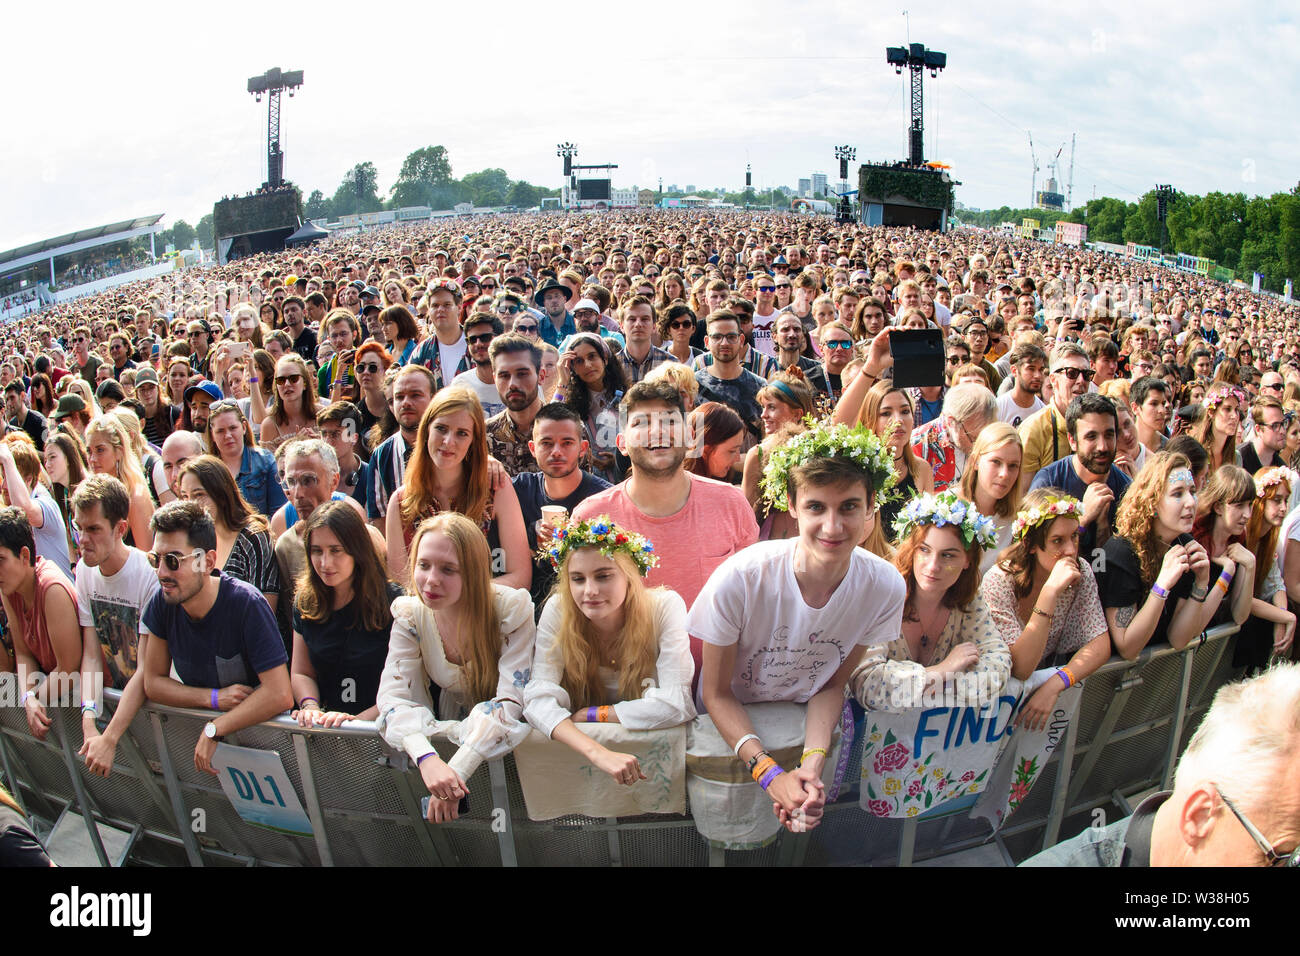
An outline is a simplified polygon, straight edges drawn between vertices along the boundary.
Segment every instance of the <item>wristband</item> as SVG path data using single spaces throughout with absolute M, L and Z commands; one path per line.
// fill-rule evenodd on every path
M 774 769 L 780 769 L 775 760 L 769 756 L 764 756 L 751 770 L 751 775 L 756 782 L 762 783 L 764 776 Z
M 213 688 L 211 691 L 211 710 L 219 710 L 219 692 L 217 688 Z
M 421 765 L 424 760 L 430 757 L 434 757 L 437 758 L 438 754 L 434 751 L 431 751 L 417 759 L 416 763 L 417 767 Z
M 597 710 L 597 721 L 602 723 L 609 722 L 610 707 L 607 705 L 601 705 Z
M 1047 618 L 1051 620 L 1053 616 L 1052 614 L 1042 610 L 1036 604 L 1032 610 L 1032 614 L 1038 614 Z
M 98 716 L 99 708 L 95 700 L 83 700 L 81 707 L 81 709 L 83 716 L 88 712 L 94 716 Z
M 259 378 L 255 376 L 253 377 L 248 378 L 248 382 L 255 383 L 259 382 Z
M 1157 582 L 1151 586 L 1151 593 L 1153 594 L 1162 600 L 1166 600 L 1169 596 L 1169 591 L 1161 586 Z
M 299 709 L 306 709 L 306 702 L 311 701 L 316 704 L 318 710 L 320 703 L 318 699 L 313 697 L 308 696 L 302 698 L 299 704 Z
M 742 736 L 733 749 L 737 759 L 740 755 L 740 750 L 745 743 L 751 740 L 759 740 L 761 744 L 761 741 L 757 734 L 750 733 Z
M 598 722 L 598 708 L 595 706 L 589 706 L 586 710 L 586 722 Z
M 1063 682 L 1066 689 L 1068 689 L 1072 684 L 1071 678 L 1067 671 L 1063 668 L 1058 668 L 1055 673 Z
M 748 768 L 752 774 L 757 765 L 765 758 L 771 759 L 771 755 L 765 750 L 759 750 L 748 762 Z
M 1065 673 L 1065 674 L 1069 679 L 1069 686 L 1073 686 L 1078 683 L 1078 679 L 1074 675 L 1072 670 L 1067 666 L 1062 666 L 1059 670 Z
M 825 760 L 828 756 L 826 748 L 811 748 L 806 750 L 800 755 L 799 765 L 801 766 L 808 756 L 815 754 L 820 754 Z
M 765 775 L 757 781 L 761 787 L 765 792 L 773 780 L 785 772 L 778 766 L 774 765 L 766 771 Z
M 36 692 L 35 690 L 27 690 L 22 696 L 20 701 L 20 705 L 25 706 L 26 702 L 32 697 L 35 696 Z
M 1221 578 L 1215 581 L 1215 587 L 1221 589 L 1223 595 L 1227 596 L 1229 592 L 1230 587 L 1231 586 Z

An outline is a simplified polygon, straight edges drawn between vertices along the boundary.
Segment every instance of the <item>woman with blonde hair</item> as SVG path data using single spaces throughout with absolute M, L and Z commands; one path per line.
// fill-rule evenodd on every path
M 788 515 L 770 509 L 762 501 L 760 483 L 766 460 L 771 451 L 805 429 L 804 419 L 814 413 L 813 393 L 801 371 L 793 368 L 775 374 L 766 386 L 756 393 L 764 430 L 764 439 L 745 454 L 742 478 L 742 488 L 760 523 L 760 540 L 789 537 L 796 533 L 793 522 Z
M 501 757 L 519 745 L 532 729 L 523 719 L 524 688 L 530 681 L 535 636 L 533 606 L 527 591 L 493 583 L 489 548 L 477 524 L 457 512 L 444 512 L 422 522 L 412 538 L 407 573 L 415 596 L 395 599 L 388 652 L 376 697 L 379 730 L 390 746 L 405 751 L 417 766 L 431 797 L 426 817 L 433 823 L 457 818 L 460 800 L 470 792 L 467 783 L 483 760 Z M 429 739 L 434 736 L 447 738 L 456 753 L 445 763 Z M 427 689 L 431 681 L 439 687 L 437 714 Z
M 484 534 L 492 553 L 495 576 L 501 585 L 527 589 L 531 582 L 532 566 L 522 514 L 513 486 L 507 481 L 494 490 L 488 471 L 489 454 L 482 406 L 475 394 L 463 387 L 450 386 L 440 390 L 427 407 L 419 425 L 414 451 L 405 472 L 404 484 L 393 492 L 387 509 L 386 538 L 390 568 L 401 569 L 407 565 L 412 536 L 422 520 L 442 512 L 456 512 L 469 517 Z
M 910 439 L 914 426 L 914 409 L 908 391 L 894 386 L 891 379 L 874 382 L 863 400 L 858 422 L 866 426 L 884 442 L 893 457 L 894 472 L 898 480 L 893 500 L 882 506 L 880 518 L 886 535 L 891 533 L 896 519 L 908 502 L 917 496 L 932 493 L 934 489 L 933 472 L 913 451 Z
M 649 372 L 642 381 L 665 381 L 673 385 L 682 397 L 684 410 L 688 414 L 695 408 L 699 392 L 699 383 L 690 367 L 680 362 L 665 362 Z
M 1042 488 L 1031 491 L 1015 516 L 1010 546 L 1003 551 L 996 564 L 984 573 L 980 591 L 1012 655 L 1012 676 L 1024 681 L 1037 669 L 1056 667 L 1056 676 L 1044 682 L 1025 704 L 1016 722 L 1029 730 L 1045 729 L 1060 693 L 1093 673 L 1109 659 L 1111 648 L 1109 634 L 1090 563 L 1079 558 L 1081 502 L 1058 489 Z
M 272 451 L 288 439 L 295 437 L 319 437 L 316 427 L 317 402 L 315 378 L 310 372 L 305 361 L 297 353 L 287 352 L 276 363 L 273 400 L 261 427 L 260 444 Z
M 1286 655 L 1293 642 L 1297 618 L 1288 608 L 1287 593 L 1283 582 L 1279 544 L 1281 526 L 1287 515 L 1289 499 L 1298 476 L 1286 467 L 1271 467 L 1258 470 L 1253 479 L 1255 491 L 1244 543 L 1246 550 L 1255 556 L 1256 566 L 1251 614 L 1238 636 L 1232 665 L 1255 671 L 1264 669 L 1273 655 Z
M 1240 465 L 1240 457 L 1236 444 L 1240 421 L 1239 411 L 1242 401 L 1240 390 L 1231 385 L 1217 382 L 1209 388 L 1202 403 L 1204 413 L 1199 422 L 1192 426 L 1190 433 L 1210 454 L 1212 471 L 1226 465 Z
M 998 559 L 999 553 L 1011 543 L 1013 519 L 1019 507 L 1022 487 L 1020 477 L 1023 454 L 1023 446 L 1017 429 L 1006 422 L 993 422 L 983 428 L 972 446 L 960 483 L 960 496 L 993 521 L 997 542 L 984 555 L 979 569 L 985 574 Z
M 151 546 L 153 538 L 150 526 L 154 506 L 140 459 L 136 451 L 129 431 L 118 416 L 110 414 L 95 417 L 86 428 L 85 438 L 88 462 L 93 473 L 113 475 L 124 483 L 130 496 L 128 527 L 125 539 L 127 545 L 145 548 Z
M 663 587 L 648 589 L 642 579 L 658 561 L 650 542 L 602 517 L 570 523 L 539 551 L 557 569 L 557 582 L 539 620 L 533 674 L 524 691 L 524 719 L 549 737 L 567 745 L 618 782 L 629 786 L 644 778 L 635 757 L 611 751 L 577 729 L 575 723 L 615 722 L 634 730 L 658 730 L 683 724 L 695 717 L 691 688 L 694 668 L 686 626 L 687 609 L 680 595 Z
M 1102 567 L 1097 570 L 1098 589 L 1114 650 L 1127 660 L 1134 660 L 1147 644 L 1165 642 L 1180 650 L 1207 626 L 1231 585 L 1231 577 L 1211 582 L 1209 554 L 1191 535 L 1196 513 L 1195 480 L 1188 459 L 1182 454 L 1165 451 L 1152 456 L 1126 492 L 1116 517 L 1116 532 L 1104 544 Z

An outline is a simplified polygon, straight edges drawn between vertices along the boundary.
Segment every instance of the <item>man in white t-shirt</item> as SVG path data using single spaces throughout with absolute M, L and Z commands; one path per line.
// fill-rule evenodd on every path
M 797 832 L 818 825 L 825 799 L 822 775 L 834 725 L 840 719 L 845 685 L 867 646 L 898 638 L 905 597 L 904 579 L 891 565 L 860 547 L 876 504 L 870 472 L 848 457 L 808 458 L 790 469 L 789 510 L 798 523 L 799 538 L 757 543 L 725 561 L 711 576 L 690 610 L 688 633 L 704 642 L 700 697 L 717 730 L 768 793 L 783 824 Z M 787 701 L 807 704 L 804 756 L 798 769 L 775 766 L 755 733 L 745 704 Z
M 1033 413 L 1046 406 L 1040 397 L 1047 361 L 1046 352 L 1037 345 L 1022 343 L 1011 351 L 1011 369 L 1014 380 L 1013 387 L 997 398 L 998 420 L 1017 427 Z
M 142 610 L 160 587 L 157 577 L 144 552 L 124 543 L 130 503 L 129 492 L 116 477 L 94 474 L 83 481 L 71 498 L 72 509 L 80 534 L 81 556 L 74 573 L 83 643 L 83 744 L 80 751 L 91 771 L 106 777 L 111 771 L 117 744 L 145 700 L 143 671 L 136 669 L 144 649 L 139 627 Z M 102 660 L 104 682 L 124 692 L 111 721 L 101 735 L 95 719 L 102 711 L 102 688 L 91 683 L 99 674 Z
M 497 389 L 489 349 L 492 339 L 503 332 L 501 320 L 493 313 L 475 313 L 468 318 L 463 327 L 464 337 L 475 368 L 460 373 L 452 379 L 451 384 L 468 388 L 477 395 L 483 408 L 485 418 L 496 415 L 505 408 Z
M 771 357 L 776 358 L 776 347 L 773 337 L 775 324 L 779 311 L 775 303 L 776 283 L 769 275 L 759 274 L 754 281 L 755 297 L 756 297 L 752 337 L 752 346 L 760 352 Z

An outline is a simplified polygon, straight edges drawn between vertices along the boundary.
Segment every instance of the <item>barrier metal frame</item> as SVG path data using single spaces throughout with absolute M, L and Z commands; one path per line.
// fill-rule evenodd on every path
M 140 832 L 137 845 L 151 839 L 182 849 L 189 865 L 503 865 L 801 865 L 806 862 L 909 865 L 994 843 L 1006 863 L 1014 859 L 1007 841 L 1021 844 L 1024 856 L 1057 843 L 1065 820 L 1107 804 L 1129 813 L 1128 795 L 1170 784 L 1176 760 L 1220 685 L 1234 676 L 1226 650 L 1236 625 L 1216 627 L 1181 652 L 1166 645 L 1147 649 L 1133 662 L 1114 658 L 1085 681 L 1079 711 L 1024 803 L 997 832 L 957 811 L 937 812 L 902 821 L 873 819 L 858 808 L 857 770 L 862 739 L 857 739 L 839 800 L 827 807 L 822 826 L 802 836 L 782 832 L 770 846 L 750 851 L 726 851 L 703 840 L 688 814 L 602 819 L 574 816 L 539 823 L 528 819 L 512 758 L 488 761 L 472 778 L 469 813 L 458 820 L 432 827 L 419 816 L 420 778 L 410 759 L 384 745 L 373 722 L 353 721 L 337 729 L 304 728 L 285 715 L 232 736 L 229 742 L 266 749 L 265 738 L 272 737 L 314 829 L 311 838 L 270 833 L 239 821 L 215 778 L 204 780 L 185 758 L 210 712 L 146 704 L 121 739 L 112 777 L 106 782 L 89 774 L 71 742 L 80 725 L 76 709 L 59 710 L 45 742 L 31 736 L 21 708 L 0 708 L 0 771 L 23 809 L 51 821 L 68 808 L 80 812 L 101 866 L 109 862 L 94 821 Z M 145 827 L 126 810 L 101 806 L 90 789 L 129 781 L 141 786 L 166 826 Z M 1112 759 L 1122 760 L 1125 747 L 1145 748 L 1155 759 L 1141 757 L 1112 784 L 1098 769 Z M 336 767 L 320 751 L 342 746 L 374 763 Z M 1100 708 L 1102 714 L 1081 741 L 1082 716 Z M 201 818 L 219 825 L 205 835 L 193 822 Z M 104 692 L 109 711 L 117 707 L 118 692 Z M 63 771 L 34 772 L 34 763 Z

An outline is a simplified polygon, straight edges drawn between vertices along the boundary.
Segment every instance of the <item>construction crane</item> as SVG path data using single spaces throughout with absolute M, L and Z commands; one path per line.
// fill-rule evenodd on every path
M 1072 210 L 1072 196 L 1073 178 L 1076 134 L 1072 133 L 1071 146 L 1071 153 L 1069 171 L 1069 179 L 1067 187 L 1066 207 L 1067 211 Z
M 1027 208 L 1031 209 L 1035 208 L 1037 202 L 1036 175 L 1040 168 L 1036 158 L 1032 141 L 1032 132 L 1028 132 L 1029 144 L 1031 152 L 1032 169 L 1031 184 L 1031 200 Z

